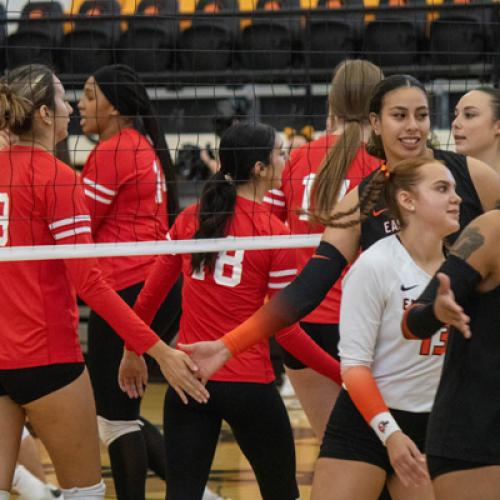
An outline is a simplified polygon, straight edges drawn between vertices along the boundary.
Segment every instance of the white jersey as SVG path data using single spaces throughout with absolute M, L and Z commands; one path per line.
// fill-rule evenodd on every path
M 341 305 L 339 353 L 343 367 L 358 365 L 369 366 L 388 408 L 416 412 L 427 412 L 431 410 L 440 376 L 447 337 L 447 329 L 442 329 L 431 338 L 422 341 L 404 339 L 401 330 L 402 311 L 423 292 L 431 277 L 414 262 L 395 234 L 375 243 L 359 257 L 346 276 L 343 282 L 343 293 Z

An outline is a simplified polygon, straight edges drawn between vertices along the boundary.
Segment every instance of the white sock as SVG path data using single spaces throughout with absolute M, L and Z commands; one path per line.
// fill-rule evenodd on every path
M 10 493 L 4 490 L 0 490 L 0 500 L 10 500 Z
M 31 499 L 35 500 L 39 498 L 45 498 L 46 494 L 46 488 L 44 483 L 23 466 L 17 463 L 15 470 L 12 487 L 21 497 L 21 499 Z
M 97 484 L 89 487 L 79 488 L 63 489 L 61 490 L 63 494 L 65 500 L 75 499 L 82 500 L 103 500 L 105 493 L 105 485 L 102 480 Z

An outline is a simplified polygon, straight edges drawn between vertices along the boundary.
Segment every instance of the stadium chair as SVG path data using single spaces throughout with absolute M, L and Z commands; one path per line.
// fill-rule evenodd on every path
M 430 30 L 430 57 L 433 64 L 445 65 L 458 64 L 464 65 L 485 62 L 485 52 L 489 49 L 491 42 L 491 10 L 475 6 L 473 0 L 445 0 L 444 4 L 456 3 L 464 6 L 457 10 L 441 12 L 439 18 L 431 23 Z
M 0 71 L 4 70 L 6 65 L 5 58 L 6 53 L 5 49 L 5 45 L 7 36 L 6 31 L 6 24 L 0 24 Z M 0 19 L 6 19 L 6 13 L 4 5 L 0 3 Z
M 492 16 L 493 46 L 493 83 L 497 88 L 500 84 L 500 4 L 496 4 L 495 9 Z
M 363 53 L 373 62 L 381 66 L 395 66 L 413 64 L 417 63 L 418 53 L 424 39 L 426 24 L 426 12 L 405 12 L 405 6 L 412 6 L 425 5 L 425 0 L 381 0 L 379 6 L 391 7 L 391 11 L 380 11 L 375 14 L 375 20 L 367 24 L 365 28 Z
M 27 63 L 40 63 L 53 65 L 53 48 L 58 47 L 63 37 L 63 22 L 50 20 L 53 17 L 60 17 L 64 15 L 62 5 L 55 1 L 45 1 L 41 2 L 28 2 L 22 9 L 20 19 L 25 20 L 29 19 L 33 21 L 26 23 L 20 23 L 16 32 L 7 37 L 7 49 L 6 54 L 8 67 L 12 68 Z
M 117 0 L 87 0 L 82 4 L 78 13 L 74 20 L 74 30 L 65 36 L 62 43 L 61 63 L 63 71 L 71 73 L 91 73 L 100 67 L 114 62 L 114 48 L 118 42 L 120 31 L 120 20 L 103 20 L 98 18 L 102 15 L 120 14 L 120 5 Z
M 182 32 L 179 39 L 180 58 L 182 69 L 188 71 L 217 71 L 232 68 L 232 57 L 239 21 L 238 17 L 202 18 L 193 17 L 191 26 Z M 195 9 L 195 13 L 238 12 L 238 0 L 199 0 Z
M 273 11 L 296 9 L 300 9 L 299 0 L 257 0 L 257 11 L 265 10 L 269 12 L 269 17 L 255 17 L 250 25 L 244 28 L 241 34 L 241 57 L 243 67 L 261 70 L 277 70 L 291 67 L 293 50 L 298 40 L 300 25 L 300 16 L 287 17 L 279 15 L 273 16 Z
M 354 13 L 342 12 L 344 7 L 363 7 L 363 0 L 319 0 L 317 8 L 337 10 L 335 15 L 322 16 L 319 12 L 315 14 L 312 10 L 310 20 L 305 29 L 305 44 L 309 65 L 314 68 L 325 68 L 332 69 L 340 62 L 348 57 L 352 57 L 356 51 L 361 37 L 364 15 L 362 11 Z
M 178 23 L 176 17 L 178 10 L 177 0 L 142 0 L 137 7 L 136 18 L 129 21 L 128 31 L 121 36 L 117 57 L 119 61 L 132 67 L 139 72 L 161 72 L 172 66 L 173 60 L 173 53 L 178 33 Z

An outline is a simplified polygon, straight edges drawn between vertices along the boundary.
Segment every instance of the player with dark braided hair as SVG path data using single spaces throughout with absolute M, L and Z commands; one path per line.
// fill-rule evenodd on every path
M 99 142 L 88 158 L 83 169 L 82 178 L 92 219 L 92 230 L 95 241 L 100 243 L 163 240 L 178 210 L 177 192 L 172 163 L 160 122 L 144 85 L 132 69 L 124 65 L 103 66 L 87 79 L 78 106 L 81 118 L 80 123 L 84 134 L 98 134 Z M 92 311 L 89 318 L 87 362 L 96 400 L 100 438 L 108 448 L 116 491 L 119 499 L 139 500 L 144 497 L 146 475 L 149 466 L 161 477 L 165 479 L 165 456 L 162 436 L 156 427 L 143 419 L 139 419 L 140 401 L 147 378 L 145 367 L 143 380 L 136 385 L 136 398 L 132 399 L 119 389 L 117 376 L 124 346 L 107 322 Z M 154 256 L 99 258 L 100 265 L 107 280 L 129 305 L 134 303 L 154 260 Z M 175 332 L 180 311 L 180 283 L 178 283 L 160 309 L 152 328 L 163 337 Z

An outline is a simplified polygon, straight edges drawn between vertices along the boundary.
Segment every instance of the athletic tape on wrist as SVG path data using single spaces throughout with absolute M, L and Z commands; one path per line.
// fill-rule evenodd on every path
M 401 430 L 399 426 L 394 418 L 389 411 L 377 414 L 370 422 L 370 427 L 374 430 L 378 437 L 385 446 L 386 442 L 390 435 L 397 431 Z

